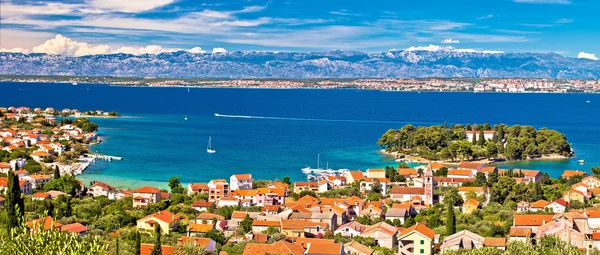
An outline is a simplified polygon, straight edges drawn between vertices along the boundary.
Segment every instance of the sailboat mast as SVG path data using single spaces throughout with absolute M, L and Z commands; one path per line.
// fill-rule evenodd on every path
M 318 160 L 317 169 L 320 169 L 320 153 L 318 153 Z

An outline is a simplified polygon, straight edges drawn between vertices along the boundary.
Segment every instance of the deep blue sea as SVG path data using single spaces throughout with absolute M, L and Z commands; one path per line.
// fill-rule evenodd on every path
M 184 184 L 191 182 L 204 182 L 217 178 L 227 178 L 234 173 L 252 173 L 255 179 L 273 179 L 288 176 L 297 181 L 306 179 L 299 169 L 308 165 L 316 168 L 317 154 L 321 155 L 321 168 L 328 162 L 330 168 L 365 169 L 397 164 L 390 158 L 380 154 L 376 141 L 389 128 L 401 128 L 404 124 L 427 125 L 450 123 L 498 123 L 530 125 L 555 129 L 565 134 L 576 151 L 578 158 L 564 161 L 539 161 L 512 163 L 511 167 L 538 169 L 557 177 L 566 169 L 588 170 L 593 166 L 600 165 L 600 95 L 578 94 L 544 94 L 393 92 L 354 90 L 289 89 L 221 89 L 175 88 L 124 87 L 106 85 L 27 83 L 1 83 L 0 106 L 17 106 L 66 108 L 84 110 L 118 111 L 124 117 L 116 119 L 94 118 L 99 125 L 103 143 L 92 148 L 97 152 L 124 157 L 124 161 L 96 162 L 87 171 L 101 174 L 84 174 L 79 177 L 87 182 L 93 180 L 105 181 L 117 187 L 137 187 L 148 185 L 164 187 L 171 176 L 180 176 Z M 208 154 L 205 149 L 210 135 L 217 154 Z M 587 164 L 579 165 L 576 159 L 585 159 Z M 215 117 L 216 113 L 235 117 Z

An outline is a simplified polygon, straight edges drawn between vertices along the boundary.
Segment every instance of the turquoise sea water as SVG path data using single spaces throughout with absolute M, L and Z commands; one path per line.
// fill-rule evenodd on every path
M 380 153 L 376 141 L 388 128 L 401 128 L 404 124 L 427 125 L 449 123 L 498 123 L 530 125 L 555 129 L 567 135 L 579 158 L 561 161 L 539 161 L 510 163 L 511 167 L 538 169 L 557 177 L 566 169 L 589 170 L 590 166 L 600 165 L 600 95 L 570 94 L 438 93 L 394 92 L 347 90 L 198 89 L 172 88 L 140 88 L 82 84 L 75 86 L 68 84 L 0 83 L 7 96 L 0 97 L 0 106 L 17 106 L 67 108 L 83 110 L 96 109 L 119 112 L 126 117 L 115 119 L 94 119 L 101 127 L 99 132 L 104 142 L 92 148 L 100 153 L 125 157 L 123 161 L 100 161 L 93 164 L 88 171 L 101 174 L 85 174 L 79 177 L 85 181 L 100 180 L 118 187 L 137 187 L 148 185 L 164 187 L 171 176 L 180 176 L 183 182 L 204 182 L 217 178 L 227 178 L 234 173 L 252 173 L 256 179 L 273 179 L 288 176 L 297 181 L 306 179 L 299 169 L 308 165 L 316 167 L 317 152 L 321 154 L 321 167 L 328 163 L 331 168 L 367 169 L 397 164 Z M 215 154 L 205 153 L 208 136 L 212 136 Z M 582 166 L 575 161 L 581 157 L 588 163 Z M 215 117 L 216 112 L 230 117 Z

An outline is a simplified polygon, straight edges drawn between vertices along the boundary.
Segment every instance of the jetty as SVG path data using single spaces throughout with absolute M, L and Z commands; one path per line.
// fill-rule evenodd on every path
M 90 158 L 91 158 L 94 160 L 105 160 L 109 161 L 116 160 L 123 160 L 123 157 L 114 156 L 98 154 L 86 154 L 83 156 Z

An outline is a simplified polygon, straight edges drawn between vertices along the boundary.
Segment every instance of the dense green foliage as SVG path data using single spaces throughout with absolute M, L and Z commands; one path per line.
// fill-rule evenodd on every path
M 409 124 L 400 129 L 390 129 L 379 139 L 378 144 L 388 152 L 397 152 L 408 155 L 417 154 L 424 158 L 434 160 L 446 160 L 453 161 L 468 160 L 480 158 L 504 158 L 510 160 L 516 160 L 547 155 L 555 155 L 570 156 L 571 148 L 564 135 L 556 131 L 545 128 L 537 130 L 530 126 L 522 126 L 516 125 L 509 127 L 503 124 L 492 126 L 488 123 L 471 128 L 469 124 L 465 126 L 458 124 L 445 128 L 441 125 L 415 127 Z M 493 138 L 488 140 L 482 139 L 477 140 L 475 134 L 470 142 L 465 139 L 467 131 L 477 133 L 483 138 L 484 131 L 495 131 Z
M 8 182 L 5 201 L 5 205 L 4 205 L 7 215 L 7 230 L 11 230 L 15 228 L 19 227 L 20 222 L 19 221 L 22 217 L 25 211 L 23 198 L 21 196 L 21 192 L 18 178 L 12 171 L 8 171 Z
M 541 239 L 541 245 L 534 245 L 529 242 L 513 241 L 515 242 L 508 242 L 506 251 L 498 250 L 500 249 L 486 247 L 477 249 L 470 250 L 448 251 L 441 254 L 446 255 L 488 255 L 513 254 L 536 255 L 583 255 L 585 252 L 580 251 L 575 247 L 568 244 L 553 236 L 546 236 Z M 597 251 L 592 251 L 593 254 L 597 254 Z

